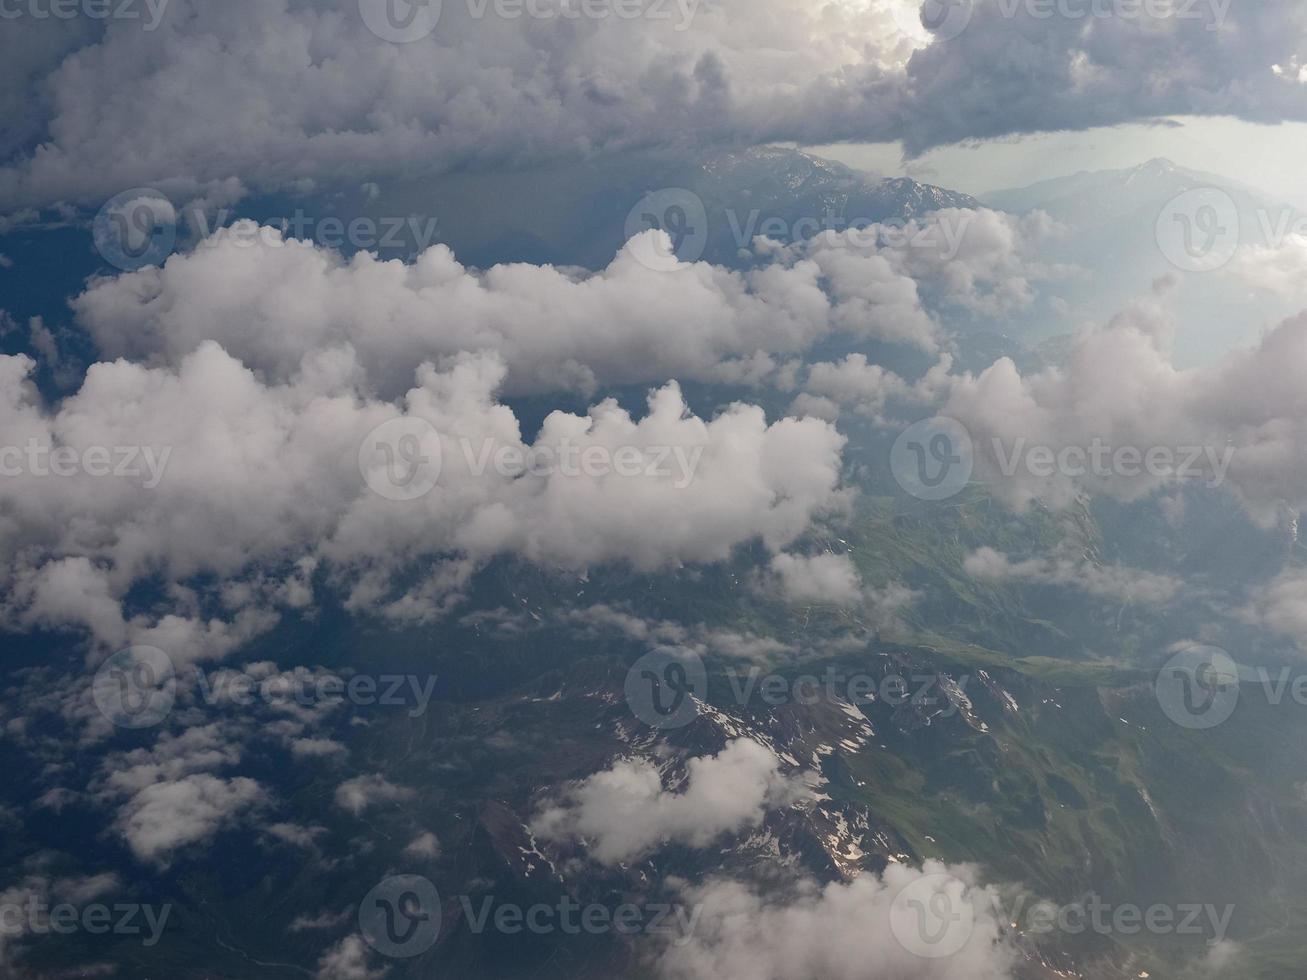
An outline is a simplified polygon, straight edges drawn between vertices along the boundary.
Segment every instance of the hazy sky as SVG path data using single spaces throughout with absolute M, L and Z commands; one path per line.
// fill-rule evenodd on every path
M 1155 157 L 1167 157 L 1183 167 L 1219 174 L 1274 193 L 1292 203 L 1307 203 L 1307 124 L 1261 125 L 1229 118 L 1176 117 L 1169 124 L 1131 125 L 1022 137 L 940 148 L 904 165 L 898 144 L 852 144 L 809 147 L 811 151 L 856 167 L 890 175 L 903 174 L 975 195 L 1081 171 L 1129 167 Z

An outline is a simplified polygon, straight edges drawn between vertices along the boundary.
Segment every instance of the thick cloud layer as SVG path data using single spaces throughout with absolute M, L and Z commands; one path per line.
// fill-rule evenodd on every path
M 446 246 L 433 246 L 410 265 L 361 253 L 348 262 L 330 250 L 283 238 L 273 229 L 251 240 L 240 237 L 248 225 L 221 234 L 189 254 L 174 256 L 165 265 L 93 283 L 74 303 L 78 316 L 108 356 L 160 356 L 171 363 L 211 338 L 252 367 L 281 380 L 297 372 L 305 355 L 330 346 L 352 345 L 372 382 L 387 395 L 404 391 L 416 362 L 461 351 L 493 349 L 506 361 L 513 390 L 594 389 L 597 383 L 608 385 L 683 377 L 747 379 L 775 368 L 766 355 L 799 352 L 836 329 L 932 347 L 937 327 L 919 305 L 916 284 L 874 254 L 849 255 L 847 268 L 823 284 L 824 267 L 814 261 L 775 262 L 747 275 L 698 262 L 661 272 L 638 261 L 638 247 L 666 235 L 652 230 L 631 241 L 604 271 L 591 276 L 549 266 L 503 265 L 478 274 L 461 266 Z M 865 297 L 845 296 L 857 283 Z
M 910 152 L 960 140 L 1031 132 L 1086 128 L 1174 115 L 1231 115 L 1264 123 L 1305 117 L 1303 64 L 1307 64 L 1307 10 L 1293 0 L 1246 3 L 1235 0 L 1177 0 L 1160 3 L 999 0 L 977 0 L 962 4 L 973 12 L 965 31 L 951 42 L 934 44 L 914 56 L 907 71 L 913 85 L 909 104 L 918 111 L 903 116 L 901 136 Z
M 633 239 L 598 273 L 524 264 L 498 265 L 482 273 L 464 268 L 446 246 L 433 246 L 409 264 L 361 252 L 347 262 L 338 253 L 244 222 L 204 240 L 197 249 L 133 273 L 94 281 L 73 303 L 78 318 L 108 357 L 156 358 L 173 364 L 207 340 L 215 340 L 249 366 L 279 381 L 295 375 L 307 354 L 349 344 L 373 385 L 388 397 L 406 390 L 415 362 L 464 351 L 494 349 L 508 365 L 508 389 L 534 391 L 692 378 L 744 382 L 761 380 L 778 371 L 778 358 L 796 354 L 834 333 L 934 349 L 940 341 L 940 328 L 921 300 L 923 289 L 940 305 L 1000 310 L 1029 301 L 1029 280 L 1043 274 L 1035 252 L 1045 228 L 1039 217 L 1019 219 L 983 210 L 939 212 L 887 243 L 872 228 L 844 235 L 828 234 L 786 248 L 760 239 L 761 264 L 745 274 L 702 263 L 677 263 L 670 269 L 640 261 L 642 253 L 668 241 L 664 232 L 647 231 Z
M 673 563 L 721 561 L 738 545 L 758 538 L 777 551 L 801 534 L 818 511 L 843 505 L 838 489 L 842 436 L 821 420 L 786 418 L 770 424 L 757 407 L 736 404 L 709 421 L 690 415 L 675 383 L 651 393 L 646 416 L 637 420 L 608 400 L 583 417 L 554 412 L 528 445 L 512 412 L 494 399 L 505 368 L 493 355 L 458 356 L 443 370 L 424 365 L 401 407 L 359 395 L 360 367 L 347 348 L 311 356 L 290 382 L 267 385 L 215 343 L 205 342 L 173 368 L 109 362 L 93 365 L 81 390 L 50 412 L 24 380 L 33 363 L 23 356 L 1 358 L 0 446 L 45 448 L 46 456 L 3 458 L 17 473 L 0 483 L 5 611 L 10 626 L 82 624 L 103 644 L 150 643 L 183 660 L 223 654 L 274 620 L 277 610 L 311 604 L 315 570 L 343 589 L 355 611 L 418 621 L 442 615 L 478 566 L 499 553 L 575 569 L 616 561 L 649 570 Z M 120 605 L 133 584 L 158 576 L 170 584 L 164 619 L 132 618 Z M 115 461 L 126 447 L 149 447 L 160 464 L 156 475 L 118 476 L 102 470 L 95 446 Z M 408 438 L 430 492 L 408 499 L 408 486 L 388 485 L 387 450 L 402 464 Z M 184 584 L 203 572 L 219 578 L 217 593 L 197 593 Z M 417 427 L 381 441 L 374 431 L 385 423 Z M 63 447 L 71 467 L 55 473 L 51 446 Z
M 1208 367 L 1177 370 L 1170 355 L 1174 327 L 1159 297 L 1138 303 L 1107 326 L 1081 336 L 1063 366 L 1024 376 L 1006 357 L 979 374 L 954 380 L 942 413 L 965 424 L 975 447 L 976 477 L 998 496 L 1019 507 L 1036 500 L 1062 507 L 1082 492 L 1104 492 L 1129 500 L 1184 483 L 1227 487 L 1240 497 L 1254 517 L 1269 525 L 1281 517 L 1283 508 L 1299 509 L 1307 502 L 1304 436 L 1307 402 L 1300 380 L 1307 367 L 1307 314 L 1287 320 L 1266 334 L 1257 346 L 1232 352 Z
M 368 31 L 356 0 L 231 0 L 222 4 L 172 0 L 152 31 L 140 20 L 112 20 L 98 36 L 84 24 L 24 18 L 6 22 L 2 56 L 16 108 L 0 146 L 15 153 L 0 174 L 0 212 L 63 200 L 98 203 L 129 187 L 158 184 L 181 193 L 216 194 L 369 181 L 491 163 L 523 165 L 635 147 L 902 139 L 912 153 L 945 142 L 1017 132 L 1078 128 L 1174 114 L 1226 114 L 1267 121 L 1303 117 L 1304 11 L 1294 0 L 1161 5 L 1096 4 L 1112 16 L 1087 16 L 1089 2 L 1050 6 L 1018 0 L 967 0 L 932 36 L 911 0 L 811 4 L 792 0 L 732 0 L 639 5 L 639 17 L 560 17 L 561 4 L 541 2 L 515 17 L 501 16 L 498 5 L 446 0 L 434 31 L 413 43 L 394 44 Z

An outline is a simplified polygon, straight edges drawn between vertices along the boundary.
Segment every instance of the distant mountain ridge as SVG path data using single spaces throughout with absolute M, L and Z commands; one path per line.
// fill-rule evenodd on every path
M 797 150 L 779 147 L 755 147 L 743 151 L 714 154 L 687 172 L 683 185 L 703 199 L 711 230 L 703 258 L 721 264 L 735 264 L 740 250 L 750 245 L 739 233 L 745 224 L 744 218 L 755 212 L 763 220 L 772 219 L 772 226 L 802 231 L 788 236 L 789 241 L 829 227 L 840 230 L 851 224 L 907 221 L 944 208 L 979 208 L 979 202 L 969 195 L 902 177 L 882 178 L 861 172 L 840 163 Z
M 1025 186 L 985 194 L 980 197 L 986 206 L 1014 213 L 1023 213 L 1039 208 L 1062 220 L 1075 215 L 1105 221 L 1136 212 L 1141 207 L 1152 207 L 1186 191 L 1201 187 L 1216 187 L 1231 195 L 1242 209 L 1246 205 L 1252 208 L 1279 206 L 1272 196 L 1234 180 L 1216 174 L 1185 168 L 1166 158 L 1154 158 L 1131 168 L 1079 172 L 1038 182 Z
M 756 147 L 744 151 L 716 154 L 698 166 L 706 179 L 704 189 L 711 193 L 756 196 L 767 191 L 777 202 L 828 201 L 846 208 L 861 204 L 868 213 L 848 216 L 874 219 L 877 214 L 889 217 L 912 218 L 947 207 L 972 208 L 978 206 L 977 200 L 969 195 L 903 177 L 880 178 L 851 168 L 841 163 L 797 150 L 777 147 Z
M 426 213 L 440 215 L 440 240 L 454 248 L 461 261 L 480 267 L 506 262 L 550 263 L 604 269 L 627 240 L 627 217 L 648 193 L 672 189 L 688 190 L 702 201 L 710 229 L 699 259 L 738 268 L 754 234 L 767 230 L 799 228 L 808 235 L 830 223 L 903 221 L 947 207 L 974 208 L 979 203 L 968 195 L 901 177 L 882 178 L 793 148 L 764 146 L 741 150 L 717 151 L 691 158 L 663 153 L 631 153 L 620 165 L 601 169 L 583 164 L 515 174 L 509 180 L 493 175 L 461 174 L 439 181 L 385 189 L 377 199 L 359 203 L 379 214 Z M 494 181 L 494 193 L 485 190 Z
M 1178 326 L 1176 352 L 1179 367 L 1205 364 L 1221 352 L 1253 342 L 1263 329 L 1298 311 L 1290 299 L 1251 289 L 1232 273 L 1237 266 L 1232 260 L 1201 273 L 1177 264 L 1159 239 L 1174 216 L 1169 209 L 1185 207 L 1185 193 L 1208 188 L 1228 196 L 1219 228 L 1235 229 L 1234 240 L 1222 239 L 1222 246 L 1246 248 L 1267 245 L 1268 232 L 1291 227 L 1288 220 L 1301 212 L 1270 194 L 1223 176 L 1183 167 L 1166 158 L 1153 158 L 1131 168 L 1082 172 L 981 195 L 983 205 L 1018 215 L 1042 209 L 1062 226 L 1062 233 L 1045 244 L 1046 260 L 1085 269 L 1088 274 L 1066 279 L 1056 284 L 1062 312 L 1042 309 L 1012 324 L 1014 333 L 1030 340 L 1078 330 L 1087 324 L 1104 323 L 1136 297 L 1148 293 L 1157 279 L 1171 276 L 1183 284 L 1171 301 Z

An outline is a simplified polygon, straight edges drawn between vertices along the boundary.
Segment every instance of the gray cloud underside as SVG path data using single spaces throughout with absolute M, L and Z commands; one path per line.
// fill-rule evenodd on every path
M 133 21 L 111 21 L 101 36 L 77 22 L 9 21 L 0 43 L 7 123 L 0 132 L 0 211 L 65 201 L 98 202 L 128 187 L 146 184 L 220 197 L 295 186 L 306 179 L 324 185 L 493 165 L 523 166 L 639 147 L 696 147 L 788 140 L 810 142 L 902 140 L 909 154 L 963 139 L 1095 126 L 1179 114 L 1227 114 L 1264 122 L 1307 118 L 1301 72 L 1307 11 L 1290 1 L 1234 4 L 1223 14 L 1208 0 L 1166 18 L 1033 16 L 1028 6 L 1006 17 L 1011 0 L 978 0 L 968 28 L 955 38 L 930 37 L 915 19 L 912 0 L 814 5 L 791 0 L 731 0 L 699 5 L 688 25 L 670 4 L 667 18 L 550 20 L 470 16 L 468 3 L 447 2 L 435 33 L 413 44 L 390 44 L 367 32 L 355 2 L 290 3 L 286 0 L 234 0 L 218 5 L 174 0 L 154 32 Z

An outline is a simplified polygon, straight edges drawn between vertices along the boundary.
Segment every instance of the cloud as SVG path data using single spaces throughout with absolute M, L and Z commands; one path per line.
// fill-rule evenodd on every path
M 115 826 L 139 860 L 166 866 L 175 852 L 185 846 L 206 841 L 223 828 L 230 825 L 244 812 L 266 800 L 265 792 L 254 780 L 244 777 L 225 779 L 206 774 L 194 774 L 175 781 L 164 781 L 144 787 L 126 802 L 120 811 Z
M 994 915 L 997 893 L 979 884 L 974 869 L 929 861 L 919 870 L 891 862 L 880 877 L 867 872 L 847 883 L 835 882 L 821 887 L 806 881 L 792 897 L 721 878 L 684 889 L 682 901 L 700 906 L 698 922 L 687 943 L 667 945 L 658 960 L 659 975 L 668 980 L 865 980 L 1009 980 L 1019 957 L 1013 945 L 1005 939 Z M 919 924 L 901 896 L 903 889 L 941 880 L 945 904 L 959 920 L 940 935 L 954 945 L 949 933 L 966 917 L 968 931 L 952 955 L 923 955 L 909 947 Z
M 909 104 L 918 111 L 902 118 L 901 135 L 909 154 L 961 140 L 1066 129 L 1073 130 L 1176 115 L 1231 115 L 1263 123 L 1303 117 L 1302 87 L 1297 70 L 1307 52 L 1307 12 L 1289 0 L 1258 5 L 1208 1 L 1154 5 L 1071 3 L 1052 8 L 1042 4 L 978 0 L 966 6 L 974 12 L 964 32 L 949 42 L 932 44 L 914 55 L 905 72 L 913 87 Z
M 666 17 L 555 18 L 475 16 L 469 4 L 445 4 L 436 31 L 414 44 L 390 44 L 368 32 L 356 2 L 291 3 L 287 0 L 234 0 L 220 11 L 193 0 L 173 0 L 156 31 L 143 31 L 140 23 L 110 23 L 102 34 L 61 63 L 54 52 L 34 63 L 25 93 L 47 111 L 39 149 L 24 146 L 0 177 L 0 210 L 23 202 L 106 196 L 131 186 L 169 181 L 198 192 L 234 176 L 258 191 L 306 182 L 356 184 L 414 171 L 545 161 L 631 147 L 678 145 L 702 139 L 756 142 L 799 121 L 828 92 L 861 98 L 881 89 L 886 65 L 901 64 L 913 49 L 894 16 L 882 7 L 841 6 L 818 11 L 796 0 L 690 6 L 694 18 L 687 24 L 680 4 L 641 5 Z M 22 18 L 4 35 L 6 58 L 29 42 L 31 18 Z M 119 93 L 113 100 L 98 97 L 108 88 Z M 790 121 L 777 127 L 778 112 Z
M 288 822 L 280 822 L 272 824 L 265 828 L 267 833 L 276 839 L 288 844 L 309 849 L 315 848 L 317 839 L 328 832 L 323 826 L 305 826 Z M 292 932 L 296 928 L 292 925 Z
M 1012 581 L 1077 588 L 1091 595 L 1132 602 L 1149 603 L 1166 603 L 1176 596 L 1182 587 L 1182 582 L 1174 577 L 1116 565 L 1105 566 L 1081 558 L 1077 559 L 1063 556 L 1043 558 L 1037 557 L 1014 561 L 1009 556 L 989 547 L 981 547 L 966 557 L 963 563 L 964 572 L 973 577 L 996 581 Z
M 896 257 L 907 249 L 881 246 L 854 248 L 823 240 L 762 250 L 762 264 L 744 273 L 702 263 L 680 263 L 675 270 L 652 269 L 637 259 L 642 243 L 667 236 L 659 231 L 641 232 L 599 273 L 524 264 L 496 265 L 483 273 L 463 267 L 446 245 L 433 245 L 409 264 L 360 252 L 348 261 L 329 248 L 282 237 L 282 231 L 241 222 L 162 264 L 92 282 L 72 303 L 78 319 L 105 356 L 175 363 L 212 340 L 267 379 L 285 381 L 301 371 L 306 357 L 329 348 L 351 347 L 368 382 L 386 398 L 401 394 L 411 382 L 413 365 L 467 351 L 494 350 L 506 364 L 509 393 L 573 389 L 590 393 L 598 387 L 680 378 L 748 382 L 777 372 L 776 356 L 797 354 L 835 332 L 935 349 L 940 329 L 920 304 L 915 276 L 928 283 L 949 281 L 954 292 L 970 293 L 978 280 L 1007 282 L 1025 266 L 1014 249 L 1027 241 L 1019 234 L 1004 240 L 1008 264 L 986 261 L 964 271 L 967 257 L 932 264 Z M 975 218 L 994 212 L 963 212 Z
M 703 624 L 684 624 L 668 620 L 651 620 L 633 614 L 617 607 L 600 603 L 585 608 L 566 610 L 561 617 L 566 624 L 596 633 L 614 633 L 646 645 L 678 647 L 701 657 L 716 653 L 729 658 L 767 663 L 778 657 L 792 657 L 799 653 L 799 647 L 774 637 Z
M 798 603 L 814 602 L 848 606 L 857 605 L 863 598 L 861 584 L 856 567 L 849 555 L 821 554 L 812 557 L 781 553 L 772 557 L 770 567 L 776 585 L 785 599 Z
M 1230 976 L 1243 954 L 1243 946 L 1228 940 L 1222 940 L 1213 944 L 1206 954 L 1200 958 L 1187 975 L 1194 980 L 1218 980 L 1218 978 Z
M 223 724 L 215 723 L 202 726 L 186 728 L 176 734 L 166 731 L 160 734 L 152 748 L 141 748 L 109 755 L 102 764 L 103 782 L 96 788 L 101 796 L 130 795 L 163 781 L 174 781 L 189 775 L 236 764 L 242 755 L 239 743 Z
M 796 398 L 793 408 L 821 417 L 830 417 L 828 412 L 838 415 L 840 405 L 850 405 L 859 413 L 881 422 L 887 403 L 893 400 L 920 404 L 933 402 L 948 385 L 953 358 L 946 354 L 915 383 L 910 383 L 879 365 L 869 363 L 864 353 L 848 354 L 841 362 L 819 362 L 810 365 L 804 392 Z M 825 413 L 819 409 L 822 402 L 830 406 Z
M 347 750 L 345 745 L 333 739 L 323 738 L 300 738 L 291 740 L 291 749 L 294 756 L 298 758 L 320 758 L 345 753 Z
M 796 0 L 726 0 L 715 4 L 657 5 L 667 17 L 538 19 L 476 16 L 468 4 L 446 3 L 435 31 L 413 44 L 390 44 L 368 32 L 353 1 L 232 0 L 219 10 L 196 0 L 173 0 L 155 31 L 131 21 L 109 21 L 102 32 L 57 32 L 31 16 L 13 21 L 3 39 L 4 89 L 12 108 L 0 147 L 10 161 L 0 172 L 0 211 L 64 200 L 101 201 L 126 188 L 159 183 L 192 194 L 212 193 L 231 181 L 260 192 L 304 185 L 352 187 L 398 175 L 504 164 L 522 166 L 643 147 L 902 139 L 911 154 L 941 143 L 1026 132 L 1082 128 L 1177 114 L 1223 114 L 1267 122 L 1302 118 L 1303 11 L 1294 3 L 1224 4 L 1181 5 L 1195 16 L 1038 17 L 1034 5 L 976 0 L 970 24 L 957 38 L 934 38 L 921 25 L 918 2 L 898 0 L 813 6 Z
M 1053 508 L 1065 507 L 1083 493 L 1106 493 L 1126 501 L 1181 485 L 1221 486 L 1235 493 L 1258 522 L 1271 527 L 1287 508 L 1301 508 L 1307 483 L 1307 464 L 1300 450 L 1307 399 L 1298 380 L 1307 368 L 1307 314 L 1288 319 L 1264 335 L 1258 345 L 1229 353 L 1207 366 L 1181 370 L 1170 360 L 1174 326 L 1158 295 L 1138 302 L 1107 325 L 1079 336 L 1063 366 L 1023 375 L 1009 358 L 1001 359 L 978 375 L 954 378 L 941 413 L 959 421 L 968 429 L 975 451 L 975 478 L 1018 509 L 1036 500 Z
M 122 890 L 122 881 L 115 873 L 104 872 L 93 875 L 52 878 L 46 869 L 50 853 L 46 852 L 27 864 L 41 867 L 39 872 L 28 874 L 0 889 L 0 907 L 11 911 L 7 913 L 4 928 L 0 930 L 0 967 L 15 967 L 19 961 L 23 937 L 30 934 L 47 936 L 52 932 L 49 920 L 41 921 L 39 916 L 13 914 L 27 908 L 49 909 L 58 904 L 83 905 Z M 31 975 L 26 970 L 10 969 L 5 973 L 18 977 Z M 162 920 L 155 920 L 150 927 L 161 926 Z
M 1264 586 L 1258 589 L 1257 593 L 1240 613 L 1244 619 L 1291 639 L 1302 649 L 1307 650 L 1307 573 L 1296 569 L 1286 569 Z
M 266 791 L 252 778 L 214 775 L 219 770 L 237 765 L 243 754 L 237 737 L 221 722 L 159 734 L 152 747 L 105 754 L 100 760 L 99 773 L 89 786 L 91 799 L 117 808 L 113 826 L 138 860 L 166 868 L 177 852 L 190 845 L 203 842 L 270 801 Z
M 1307 238 L 1298 234 L 1290 234 L 1277 244 L 1243 246 L 1238 250 L 1225 272 L 1244 284 L 1294 302 L 1303 301 L 1307 294 Z
M 357 817 L 369 808 L 381 804 L 402 802 L 413 799 L 417 794 L 413 789 L 392 784 L 382 776 L 375 774 L 367 774 L 346 781 L 340 784 L 335 791 L 335 802 L 337 806 L 348 811 Z
M 405 854 L 414 857 L 434 859 L 441 854 L 441 847 L 438 839 L 434 833 L 428 832 L 422 832 L 403 848 Z
M 455 356 L 443 370 L 424 365 L 400 406 L 370 399 L 357 389 L 358 365 L 349 349 L 319 352 L 287 383 L 267 384 L 216 344 L 207 341 L 172 368 L 106 361 L 92 366 L 80 391 L 48 411 L 25 379 L 33 364 L 26 357 L 0 357 L 0 446 L 147 447 L 168 459 L 155 486 L 143 490 L 142 479 L 76 472 L 60 477 L 28 469 L 0 483 L 0 541 L 9 560 L 0 565 L 7 619 L 20 627 L 82 624 L 106 647 L 140 642 L 160 647 L 181 663 L 223 655 L 274 623 L 282 608 L 304 608 L 320 580 L 344 590 L 350 609 L 400 620 L 427 620 L 445 613 L 478 567 L 499 553 L 576 569 L 613 562 L 650 570 L 681 562 L 715 562 L 752 539 L 779 550 L 805 530 L 814 514 L 844 505 L 838 486 L 843 437 L 821 420 L 786 418 L 769 424 L 758 407 L 735 403 L 707 421 L 690 414 L 675 383 L 652 392 L 643 419 L 603 400 L 584 417 L 554 411 L 531 444 L 523 442 L 516 417 L 495 399 L 505 368 L 492 354 Z M 370 431 L 399 416 L 422 420 L 430 447 L 443 461 L 436 487 L 420 499 L 395 501 L 371 490 L 360 473 L 358 458 Z M 168 610 L 132 616 L 121 605 L 134 583 L 157 574 L 172 582 Z M 553 466 L 501 469 L 489 463 L 501 450 Z M 199 574 L 216 576 L 222 585 L 212 594 L 184 585 Z M 421 563 L 425 574 L 396 591 L 397 577 Z M 606 468 L 567 467 L 594 454 L 612 463 Z
M 687 762 L 684 788 L 677 792 L 664 790 L 658 768 L 648 760 L 619 760 L 609 769 L 588 777 L 567 791 L 561 801 L 545 805 L 531 821 L 531 832 L 544 839 L 582 838 L 588 842 L 595 860 L 611 865 L 635 859 L 670 841 L 704 848 L 723 835 L 761 824 L 767 809 L 789 805 L 801 792 L 799 785 L 780 773 L 780 762 L 771 750 L 748 739 L 735 739 L 717 755 L 692 758 Z
M 389 972 L 387 968 L 371 969 L 368 964 L 370 953 L 360 936 L 352 935 L 344 938 L 325 953 L 320 959 L 316 976 L 317 980 L 379 980 Z
M 933 329 L 912 306 L 916 296 L 903 292 L 907 281 L 919 284 L 937 309 L 955 308 L 990 317 L 999 317 L 1031 305 L 1035 281 L 1068 275 L 1073 268 L 1043 261 L 1041 254 L 1044 242 L 1066 231 L 1046 213 L 1038 210 L 1019 217 L 986 208 L 964 209 L 949 207 L 901 222 L 825 232 L 787 246 L 765 243 L 760 247 L 792 260 L 802 258 L 817 264 L 835 296 L 844 303 L 843 315 L 874 321 L 893 318 L 879 326 L 877 335 L 905 342 L 916 339 L 916 345 L 929 349 L 924 339 L 933 337 Z
M 346 924 L 351 918 L 354 910 L 352 906 L 333 912 L 329 910 L 321 912 L 314 916 L 301 915 L 296 917 L 288 928 L 292 932 L 299 932 L 311 930 L 335 930 Z

